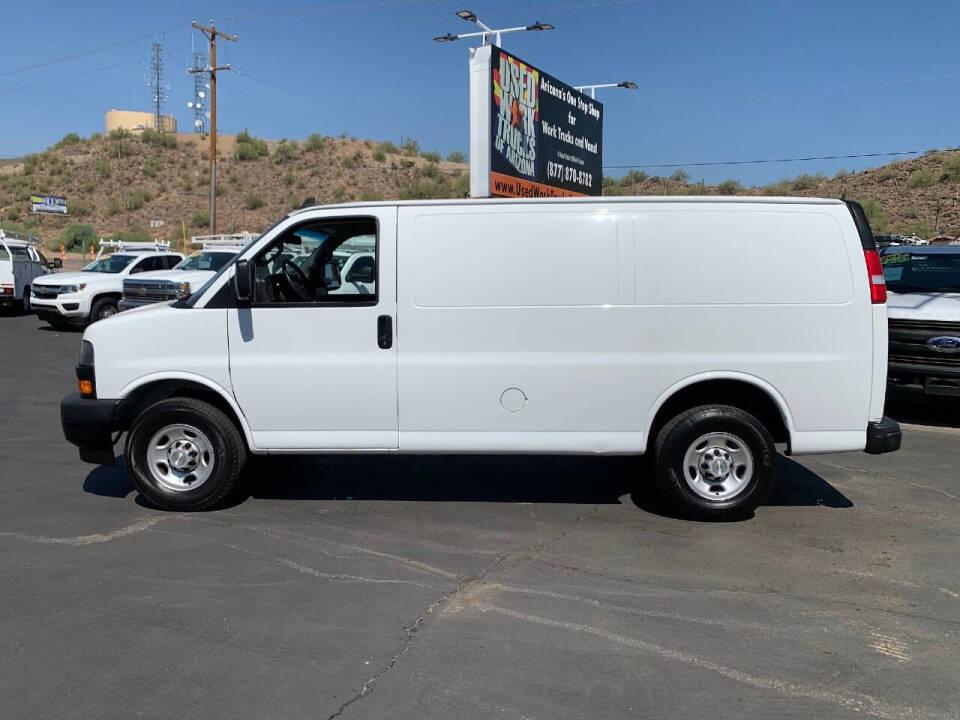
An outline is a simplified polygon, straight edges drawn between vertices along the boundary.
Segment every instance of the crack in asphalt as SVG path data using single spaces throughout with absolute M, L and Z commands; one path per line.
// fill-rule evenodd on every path
M 333 720 L 341 715 L 352 705 L 371 693 L 374 685 L 378 680 L 397 666 L 400 660 L 412 647 L 416 634 L 427 618 L 441 606 L 471 587 L 480 583 L 497 567 L 513 559 L 523 562 L 534 559 L 547 548 L 553 544 L 562 540 L 579 527 L 581 523 L 598 512 L 601 505 L 595 504 L 593 509 L 576 517 L 570 525 L 554 537 L 540 541 L 532 547 L 521 552 L 507 551 L 501 553 L 493 560 L 475 573 L 463 579 L 451 590 L 443 594 L 429 605 L 413 624 L 405 628 L 406 637 L 402 646 L 383 667 L 364 681 L 359 691 L 339 705 L 333 713 L 327 716 L 326 720 Z

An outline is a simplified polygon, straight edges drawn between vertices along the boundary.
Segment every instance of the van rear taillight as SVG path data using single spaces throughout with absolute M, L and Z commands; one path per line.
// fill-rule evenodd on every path
M 886 302 L 887 298 L 887 293 L 881 260 L 878 251 L 873 249 L 866 249 L 864 253 L 868 275 L 872 304 L 882 304 Z

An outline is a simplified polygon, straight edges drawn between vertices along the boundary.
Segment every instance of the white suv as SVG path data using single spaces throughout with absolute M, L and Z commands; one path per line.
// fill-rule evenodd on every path
M 122 296 L 118 304 L 119 310 L 123 311 L 159 302 L 166 302 L 186 299 L 200 288 L 257 236 L 247 233 L 230 235 L 201 236 L 192 238 L 193 245 L 200 245 L 202 249 L 193 253 L 169 270 L 159 270 L 140 274 L 124 279 Z
M 39 318 L 56 327 L 94 322 L 117 313 L 124 278 L 148 271 L 170 269 L 182 260 L 183 254 L 171 252 L 169 242 L 133 243 L 101 241 L 101 249 L 96 259 L 79 272 L 59 274 L 34 281 L 32 287 L 32 308 Z M 112 254 L 103 254 L 105 250 L 115 250 Z

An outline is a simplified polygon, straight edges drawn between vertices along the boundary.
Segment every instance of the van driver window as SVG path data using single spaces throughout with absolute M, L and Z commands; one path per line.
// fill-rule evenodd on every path
M 254 301 L 256 305 L 301 304 L 377 304 L 376 221 L 371 218 L 337 218 L 328 220 L 315 220 L 294 227 L 284 232 L 261 252 L 254 263 Z

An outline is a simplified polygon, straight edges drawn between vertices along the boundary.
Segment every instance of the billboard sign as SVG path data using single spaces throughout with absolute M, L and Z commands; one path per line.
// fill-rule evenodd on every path
M 40 213 L 67 214 L 67 210 L 66 197 L 60 196 L 36 195 L 31 195 L 30 199 L 31 205 L 31 212 Z
M 486 46 L 475 51 L 474 60 L 488 58 L 485 70 L 489 73 L 488 102 L 471 103 L 472 113 L 487 112 L 486 123 L 471 121 L 471 132 L 483 124 L 487 129 L 485 142 L 488 161 L 485 196 L 516 197 L 544 197 L 600 195 L 602 186 L 602 104 L 496 46 Z M 482 68 L 471 67 L 471 93 L 482 90 L 476 72 Z M 480 148 L 471 138 L 471 154 Z

